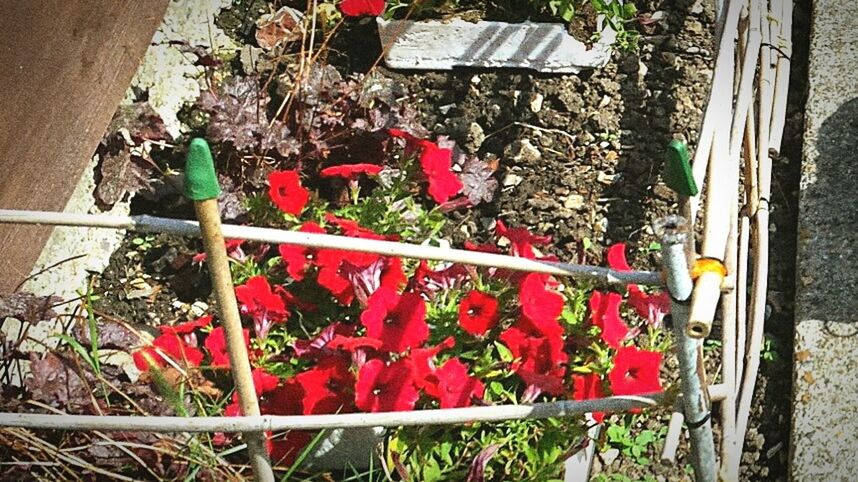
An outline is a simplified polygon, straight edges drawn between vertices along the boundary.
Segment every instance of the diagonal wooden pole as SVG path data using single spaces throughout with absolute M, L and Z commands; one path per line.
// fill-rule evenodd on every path
M 260 410 L 253 382 L 248 351 L 245 343 L 225 246 L 217 200 L 220 192 L 209 147 L 205 140 L 198 138 L 191 141 L 186 164 L 185 195 L 194 202 L 205 251 L 207 255 L 207 263 L 217 303 L 219 316 L 225 331 L 231 371 L 243 416 L 260 416 Z M 245 432 L 242 437 L 246 442 L 256 482 L 274 482 L 274 475 L 267 453 L 264 432 Z

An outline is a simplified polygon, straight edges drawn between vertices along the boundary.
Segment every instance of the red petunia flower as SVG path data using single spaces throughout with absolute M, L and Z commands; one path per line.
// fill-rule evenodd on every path
M 265 275 L 258 275 L 248 279 L 245 284 L 235 288 L 236 297 L 240 303 L 241 312 L 253 318 L 256 336 L 264 340 L 273 324 L 285 321 L 289 317 L 283 298 L 273 291 Z
M 415 386 L 411 368 L 405 360 L 400 360 L 387 365 L 382 360 L 374 359 L 365 363 L 359 370 L 355 387 L 355 404 L 361 410 L 367 412 L 405 411 L 413 409 L 419 397 L 419 393 Z
M 621 295 L 617 293 L 611 292 L 604 293 L 600 291 L 594 290 L 591 295 L 589 302 L 591 312 L 590 321 L 591 325 L 601 328 L 601 339 L 612 348 L 619 348 L 621 344 L 629 334 L 629 328 L 622 320 L 620 316 L 619 310 L 622 299 Z
M 161 334 L 180 335 L 184 335 L 192 333 L 198 329 L 207 327 L 212 324 L 213 316 L 207 315 L 191 321 L 171 326 L 160 326 L 159 330 Z
M 452 171 L 452 150 L 439 147 L 436 143 L 425 142 L 419 160 L 423 172 L 429 184 L 428 193 L 437 203 L 442 204 L 446 202 L 452 197 L 461 192 L 463 185 L 459 178 Z
M 665 316 L 670 313 L 671 307 L 671 301 L 669 296 L 666 292 L 658 291 L 649 294 L 645 292 L 637 285 L 630 285 L 628 288 L 628 296 L 627 301 L 629 305 L 633 307 L 638 315 L 646 320 L 651 326 L 659 326 L 662 322 Z
M 419 292 L 431 298 L 439 291 L 445 291 L 458 288 L 462 281 L 468 277 L 468 272 L 466 266 L 459 264 L 451 264 L 444 268 L 436 270 L 430 267 L 426 260 L 420 260 L 417 268 L 408 284 L 408 289 Z
M 573 400 L 589 400 L 603 398 L 605 395 L 602 385 L 602 381 L 599 375 L 595 373 L 591 373 L 583 375 L 572 375 L 573 385 Z M 598 423 L 602 423 L 605 416 L 605 412 L 593 412 L 592 415 L 594 420 Z
M 298 172 L 293 170 L 287 170 L 285 171 L 275 171 L 270 174 L 268 179 L 269 183 L 269 196 L 273 203 L 283 212 L 297 216 L 301 214 L 309 198 L 309 192 L 300 183 Z
M 528 386 L 529 390 L 536 395 L 540 392 L 544 392 L 554 395 L 561 395 L 564 391 L 563 384 L 568 356 L 563 349 L 562 328 L 557 321 L 537 325 L 524 316 L 512 326 L 499 335 L 499 340 L 506 345 L 516 359 L 512 364 L 511 369 L 517 373 Z
M 385 0 L 343 0 L 339 5 L 340 11 L 346 16 L 379 16 L 384 12 L 385 6 Z
M 440 398 L 439 380 L 436 374 L 437 370 L 434 363 L 434 357 L 442 350 L 451 348 L 456 344 L 453 336 L 447 338 L 437 345 L 426 348 L 418 348 L 412 349 L 406 359 L 410 364 L 414 379 L 414 385 L 423 390 L 427 394 L 436 398 Z
M 496 235 L 506 238 L 510 241 L 512 247 L 510 252 L 514 256 L 523 257 L 532 259 L 536 257 L 534 250 L 534 245 L 545 245 L 551 242 L 551 236 L 541 236 L 532 234 L 525 228 L 509 228 L 500 220 L 496 220 Z
M 303 280 L 306 270 L 315 258 L 317 250 L 309 247 L 296 245 L 281 244 L 277 247 L 288 274 L 295 280 L 299 281 Z M 324 234 L 326 231 L 321 226 L 314 222 L 306 222 L 301 225 L 298 231 L 308 233 Z
M 376 176 L 383 170 L 383 166 L 374 164 L 364 163 L 359 163 L 357 164 L 347 164 L 334 166 L 323 169 L 319 174 L 323 177 L 341 177 L 350 180 L 358 178 L 362 173 L 371 176 Z
M 661 390 L 659 374 L 662 358 L 662 353 L 651 351 L 640 350 L 634 347 L 620 347 L 613 360 L 614 366 L 608 374 L 611 388 L 614 395 L 638 395 L 657 392 Z
M 225 331 L 223 327 L 217 327 L 210 332 L 206 338 L 204 344 L 209 353 L 211 360 L 210 366 L 214 368 L 230 368 L 231 365 L 228 353 L 225 335 Z M 249 329 L 242 329 L 245 344 L 248 348 L 250 344 Z
M 426 305 L 423 299 L 417 293 L 407 292 L 401 295 L 386 287 L 381 287 L 368 299 L 368 306 L 360 316 L 361 323 L 365 326 L 367 336 L 378 339 L 382 341 L 381 350 L 399 353 L 411 348 L 419 347 L 428 338 L 429 328 L 425 320 L 426 310 Z
M 456 358 L 450 358 L 441 368 L 436 371 L 436 375 L 439 381 L 438 386 L 440 394 L 439 399 L 441 409 L 448 408 L 466 407 L 472 405 L 474 399 L 482 399 L 484 392 L 484 384 L 475 377 L 469 376 L 466 365 Z
M 247 257 L 242 248 L 242 244 L 246 241 L 239 239 L 225 239 L 225 247 L 228 257 L 239 261 L 243 262 Z M 192 263 L 196 264 L 200 264 L 206 261 L 207 257 L 207 253 L 203 252 L 197 254 L 192 257 Z
M 625 251 L 626 247 L 625 243 L 615 243 L 607 249 L 606 258 L 608 266 L 612 269 L 620 271 L 632 271 L 626 259 Z
M 369 265 L 363 266 L 357 266 L 347 260 L 341 264 L 339 272 L 351 283 L 352 291 L 362 307 L 366 307 L 370 296 L 378 289 L 383 286 L 398 291 L 406 282 L 408 277 L 405 276 L 400 258 L 386 258 L 380 257 Z
M 182 338 L 175 334 L 162 334 L 153 340 L 152 345 L 136 351 L 132 356 L 135 366 L 142 371 L 147 371 L 153 367 L 160 368 L 166 366 L 167 362 L 165 356 L 174 361 L 192 367 L 199 366 L 202 361 L 204 356 L 202 352 L 198 349 L 185 343 Z
M 489 330 L 495 326 L 498 320 L 498 303 L 497 299 L 490 295 L 476 290 L 471 290 L 462 300 L 459 307 L 459 325 L 468 333 L 477 336 L 482 336 Z
M 538 324 L 551 322 L 557 320 L 560 316 L 563 310 L 564 302 L 563 296 L 559 293 L 548 288 L 550 280 L 550 276 L 538 273 L 528 273 L 521 281 L 519 287 L 519 300 L 523 314 L 532 321 Z
M 298 374 L 292 379 L 302 388 L 302 411 L 303 415 L 318 414 L 344 413 L 353 411 L 353 396 L 351 390 L 355 383 L 354 377 L 349 370 L 349 361 L 340 357 L 328 357 L 321 360 L 316 367 Z

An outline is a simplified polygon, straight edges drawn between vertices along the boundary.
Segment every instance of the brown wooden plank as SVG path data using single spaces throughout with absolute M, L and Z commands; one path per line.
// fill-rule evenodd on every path
M 60 2 L 49 0 L 0 0 L 0 208 L 58 210 L 63 209 L 131 80 L 141 59 L 164 15 L 169 0 L 141 0 L 130 2 L 111 0 L 71 0 Z M 51 232 L 51 228 L 0 225 L 0 294 L 9 292 L 28 275 Z

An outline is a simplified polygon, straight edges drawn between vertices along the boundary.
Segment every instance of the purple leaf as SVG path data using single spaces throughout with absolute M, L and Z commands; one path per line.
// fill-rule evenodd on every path
M 124 149 L 115 154 L 105 154 L 100 167 L 101 178 L 95 191 L 96 198 L 105 205 L 112 205 L 122 200 L 126 193 L 133 195 L 139 190 L 150 187 L 150 170 L 143 165 L 141 161 L 131 156 L 130 152 Z
M 57 318 L 57 313 L 51 308 L 55 305 L 62 302 L 62 298 L 55 296 L 38 296 L 31 293 L 21 292 L 17 292 L 10 295 L 0 296 L 0 322 L 7 317 L 12 317 L 30 324 L 36 324 L 41 321 Z
M 474 459 L 471 464 L 466 480 L 466 482 L 483 482 L 485 479 L 485 469 L 490 459 L 496 454 L 500 447 L 500 444 L 492 444 L 480 451 L 480 452 Z
M 474 206 L 482 202 L 491 202 L 498 186 L 498 182 L 493 176 L 494 171 L 491 166 L 473 156 L 465 162 L 462 172 L 459 177 L 463 184 L 463 193 Z

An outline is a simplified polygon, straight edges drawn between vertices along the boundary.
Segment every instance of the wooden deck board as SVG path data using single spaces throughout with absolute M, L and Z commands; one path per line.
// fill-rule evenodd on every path
M 0 0 L 0 88 L 0 207 L 16 209 L 63 210 L 71 194 L 132 78 L 166 10 L 168 0 L 144 0 L 132 2 L 118 2 L 110 0 L 71 0 L 63 3 L 46 0 Z M 51 228 L 0 225 L 0 293 L 10 292 L 29 274 L 51 232 Z

